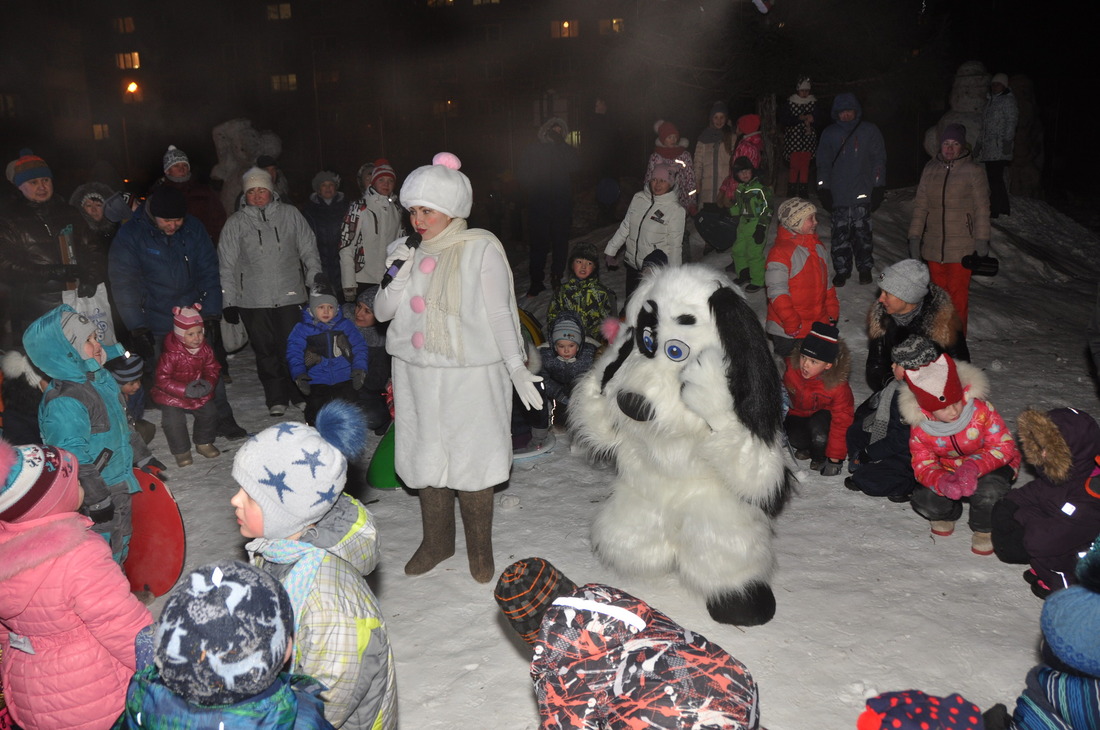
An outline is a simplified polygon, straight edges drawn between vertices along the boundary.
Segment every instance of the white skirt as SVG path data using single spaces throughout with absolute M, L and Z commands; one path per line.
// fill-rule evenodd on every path
M 396 472 L 406 486 L 411 488 L 444 487 L 462 491 L 478 491 L 507 481 L 512 463 L 511 432 L 512 384 L 502 362 L 484 366 L 460 367 L 420 367 L 394 357 L 392 370 L 395 414 L 395 458 Z

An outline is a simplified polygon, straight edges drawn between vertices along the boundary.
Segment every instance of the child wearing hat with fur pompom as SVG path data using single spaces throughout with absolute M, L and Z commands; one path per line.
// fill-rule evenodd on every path
M 279 579 L 289 593 L 296 625 L 291 671 L 312 676 L 324 685 L 325 718 L 336 727 L 394 729 L 397 722 L 395 671 L 385 624 L 375 597 L 364 577 L 377 566 L 378 552 L 374 518 L 361 503 L 343 492 L 348 460 L 358 456 L 366 442 L 365 421 L 355 405 L 336 400 L 320 408 L 315 428 L 301 423 L 280 423 L 253 436 L 236 454 L 231 475 L 241 488 L 232 499 L 242 536 L 252 539 L 245 545 L 253 563 Z
M 323 688 L 311 677 L 282 672 L 292 652 L 294 636 L 294 614 L 289 596 L 278 580 L 259 568 L 237 561 L 224 560 L 204 565 L 182 578 L 171 593 L 151 633 L 152 659 L 133 676 L 127 693 L 125 710 L 115 728 L 243 727 L 243 721 L 251 727 L 275 730 L 325 730 L 334 727 L 324 718 L 324 704 L 319 695 Z
M 854 397 L 848 381 L 850 370 L 850 355 L 835 326 L 816 321 L 806 337 L 797 344 L 787 360 L 783 381 L 791 402 L 790 408 L 784 420 L 784 428 L 798 459 L 811 459 L 810 469 L 826 476 L 839 475 L 847 452 L 845 435 L 853 420 Z
M 193 434 L 196 452 L 207 458 L 216 458 L 221 452 L 213 444 L 217 429 L 217 411 L 213 398 L 221 370 L 212 347 L 206 339 L 203 321 L 200 313 L 201 305 L 196 303 L 193 307 L 173 307 L 173 335 L 164 339 L 163 350 L 157 364 L 154 387 L 151 392 L 152 400 L 161 405 L 162 427 L 171 452 L 180 468 L 193 464 L 191 445 L 186 426 L 186 413 L 194 415 Z
M 57 447 L 33 445 L 14 447 L 0 440 L 0 673 L 8 707 L 14 720 L 25 730 L 86 729 L 108 728 L 122 710 L 127 684 L 135 668 L 135 637 L 152 619 L 147 609 L 134 596 L 107 543 L 91 529 L 92 520 L 77 513 L 84 497 L 78 475 L 81 467 L 74 455 Z
M 909 388 L 900 396 L 899 409 L 911 427 L 909 443 L 914 474 L 920 485 L 910 496 L 913 509 L 930 522 L 933 535 L 950 536 L 962 512 L 964 499 L 970 502 L 969 525 L 972 531 L 972 552 L 981 555 L 993 554 L 991 535 L 993 505 L 1012 488 L 1021 459 L 1011 433 L 1001 416 L 987 400 L 988 382 L 981 371 L 965 362 L 957 362 L 946 354 L 940 354 L 936 359 L 917 369 L 905 370 L 904 377 Z

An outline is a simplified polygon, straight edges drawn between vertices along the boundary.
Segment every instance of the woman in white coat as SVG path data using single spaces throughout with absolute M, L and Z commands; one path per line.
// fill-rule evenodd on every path
M 465 533 L 471 574 L 478 582 L 487 582 L 495 576 L 491 537 L 494 486 L 507 481 L 512 460 L 510 425 L 513 386 L 527 409 L 542 407 L 542 397 L 534 384 L 542 379 L 530 373 L 524 365 L 524 348 L 514 299 L 512 273 L 501 243 L 491 232 L 465 227 L 472 203 L 472 187 L 454 154 L 440 152 L 429 165 L 413 170 L 402 186 L 399 202 L 409 210 L 415 235 L 397 242 L 387 261 L 391 278 L 376 295 L 373 312 L 380 321 L 392 320 L 387 335 L 387 350 L 393 357 L 396 472 L 406 486 L 419 492 L 424 539 L 404 570 L 408 575 L 424 574 L 455 553 L 454 501 L 457 493 Z

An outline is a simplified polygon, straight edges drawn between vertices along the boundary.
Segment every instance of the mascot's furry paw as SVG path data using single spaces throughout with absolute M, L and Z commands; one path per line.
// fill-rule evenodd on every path
M 707 599 L 707 610 L 716 622 L 742 626 L 751 626 L 762 625 L 773 619 L 776 608 L 775 597 L 769 585 L 758 582 L 748 584 L 744 591 L 713 596 Z
M 595 454 L 614 458 L 618 472 L 613 492 L 592 525 L 592 545 L 604 562 L 627 574 L 649 574 L 677 571 L 682 582 L 706 597 L 715 620 L 743 625 L 762 625 L 774 615 L 775 603 L 769 584 L 775 565 L 772 520 L 785 500 L 789 483 L 780 438 L 782 404 L 781 385 L 760 322 L 728 278 L 709 266 L 693 264 L 665 268 L 645 277 L 626 306 L 625 324 L 589 373 L 577 384 L 569 408 L 574 438 Z

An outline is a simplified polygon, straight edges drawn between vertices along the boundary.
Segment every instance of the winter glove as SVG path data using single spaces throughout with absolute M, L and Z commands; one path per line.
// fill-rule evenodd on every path
M 367 371 L 360 369 L 356 369 L 352 371 L 352 376 L 351 380 L 353 389 L 357 391 L 363 387 L 367 376 Z
M 86 506 L 86 510 L 88 515 L 96 525 L 100 525 L 112 522 L 114 515 L 114 504 L 110 497 L 95 504 Z
M 543 402 L 542 396 L 534 383 L 542 382 L 543 378 L 533 374 L 521 365 L 515 368 L 509 375 L 518 396 L 527 410 L 538 410 L 542 408 Z
M 923 240 L 919 237 L 912 237 L 908 239 L 909 257 L 916 260 L 922 260 L 921 251 L 921 242 Z
M 343 293 L 345 301 L 350 303 L 356 301 L 357 293 L 357 288 L 353 287 L 348 287 L 343 289 Z
M 94 296 L 99 286 L 95 283 L 81 279 L 78 284 L 77 291 L 77 296 L 81 298 L 89 298 Z
M 609 271 L 614 271 L 618 269 L 618 265 L 616 257 L 609 254 L 605 254 L 605 263 Z
M 155 361 L 155 344 L 153 335 L 147 327 L 139 327 L 131 330 L 131 343 L 133 352 L 148 361 Z
M 138 466 L 140 470 L 153 476 L 158 478 L 162 481 L 168 481 L 168 477 L 165 472 L 167 468 L 164 464 L 154 457 L 150 457 L 142 464 Z
M 972 495 L 976 489 L 979 469 L 977 462 L 973 460 L 967 460 L 952 473 L 941 478 L 938 487 L 941 494 L 949 499 L 956 500 Z
M 310 385 L 311 379 L 308 375 L 304 374 L 297 377 L 295 380 L 296 385 L 303 395 L 310 395 Z
M 204 397 L 212 391 L 213 387 L 210 382 L 202 379 L 197 379 L 187 384 L 184 393 L 185 397 L 194 399 Z
M 837 461 L 830 458 L 823 467 L 820 472 L 822 476 L 830 477 L 840 475 L 843 464 L 843 460 Z
M 307 369 L 315 366 L 321 363 L 322 359 L 321 355 L 309 349 L 307 349 L 304 354 L 304 363 Z
M 765 237 L 767 226 L 763 225 L 758 225 L 754 231 L 753 236 L 753 241 L 758 245 L 764 245 Z
M 315 291 L 319 289 L 326 289 L 330 288 L 330 283 L 328 277 L 323 272 L 319 272 L 315 275 L 311 289 Z
M 872 188 L 870 210 L 873 212 L 879 208 L 883 202 L 885 197 L 885 188 L 882 186 Z
M 240 323 L 240 311 L 238 307 L 234 306 L 231 306 L 223 308 L 222 315 L 225 321 L 230 324 L 236 325 Z
M 830 213 L 833 211 L 833 197 L 830 189 L 825 187 L 818 187 L 818 196 L 820 199 L 823 209 Z

